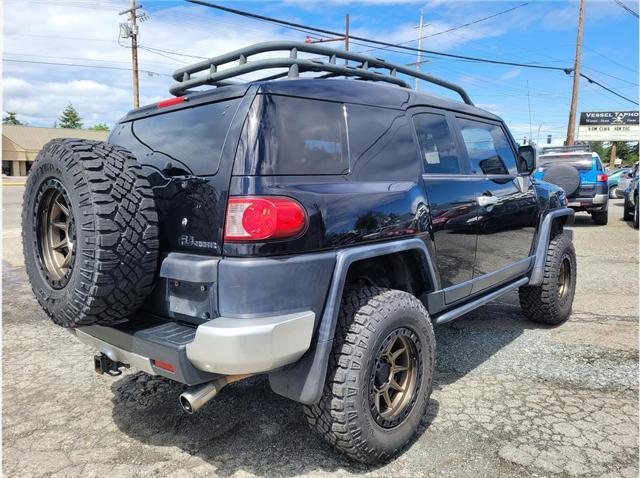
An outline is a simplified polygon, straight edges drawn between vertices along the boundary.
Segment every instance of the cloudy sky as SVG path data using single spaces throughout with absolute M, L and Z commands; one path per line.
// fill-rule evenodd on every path
M 103 122 L 111 126 L 131 108 L 131 53 L 128 40 L 118 40 L 119 23 L 125 19 L 117 13 L 128 7 L 128 0 L 4 0 L 3 112 L 15 111 L 19 119 L 35 126 L 51 126 L 69 101 L 79 110 L 86 127 Z M 332 30 L 343 30 L 345 14 L 350 13 L 352 35 L 417 46 L 419 11 L 424 6 L 425 23 L 423 48 L 492 59 L 567 67 L 573 66 L 578 6 L 577 1 L 472 1 L 430 0 L 425 2 L 372 0 L 334 1 L 290 0 L 225 2 L 224 5 Z M 142 1 L 148 19 L 140 25 L 141 104 L 152 103 L 168 97 L 172 70 L 188 63 L 256 42 L 277 39 L 305 40 L 301 32 L 179 1 Z M 422 70 L 464 85 L 475 103 L 504 117 L 516 137 L 553 135 L 559 141 L 565 134 L 572 79 L 563 73 L 429 57 Z M 583 58 L 583 72 L 627 97 L 638 100 L 638 20 L 611 0 L 587 0 Z M 635 109 L 634 105 L 584 81 L 581 85 L 579 111 Z M 395 53 L 352 42 L 351 48 L 406 65 L 416 61 L 414 53 Z M 449 32 L 444 31 L 514 7 L 513 11 Z M 637 0 L 624 0 L 631 8 L 638 10 Z

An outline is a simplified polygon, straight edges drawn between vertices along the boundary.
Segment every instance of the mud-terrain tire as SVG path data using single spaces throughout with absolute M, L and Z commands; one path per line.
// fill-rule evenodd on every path
M 77 139 L 56 139 L 46 144 L 39 154 L 29 174 L 23 200 L 22 223 L 22 238 L 26 270 L 35 296 L 53 322 L 65 328 L 96 324 L 108 325 L 121 322 L 138 309 L 152 289 L 157 264 L 158 248 L 157 214 L 152 190 L 140 166 L 131 153 L 121 147 L 103 142 Z
M 433 385 L 435 344 L 433 329 L 427 311 L 417 298 L 406 292 L 375 287 L 358 287 L 346 291 L 341 304 L 331 357 L 322 397 L 317 404 L 305 406 L 306 420 L 327 442 L 352 459 L 368 464 L 385 461 L 402 451 L 426 424 L 426 411 Z M 384 410 L 389 402 L 382 398 L 377 401 L 376 396 L 382 396 L 385 386 L 387 397 L 398 406 L 395 415 L 383 416 L 393 410 L 391 406 Z M 400 365 L 394 363 L 385 369 L 382 357 L 390 358 L 400 352 Z M 408 366 L 406 371 L 394 373 L 394 366 L 401 370 L 404 359 Z M 406 392 L 393 391 L 391 384 L 405 388 Z M 402 347 L 412 351 L 404 355 Z
M 554 325 L 565 322 L 570 317 L 575 292 L 577 268 L 575 250 L 570 236 L 566 231 L 554 237 L 550 242 L 545 263 L 542 285 L 538 286 L 524 286 L 519 288 L 519 296 L 522 312 L 529 320 L 540 323 Z
M 591 213 L 593 221 L 598 225 L 607 225 L 608 221 L 608 211 L 600 211 L 596 212 Z

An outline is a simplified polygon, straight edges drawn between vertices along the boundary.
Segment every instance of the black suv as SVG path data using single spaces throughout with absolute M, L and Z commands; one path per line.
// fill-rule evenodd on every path
M 305 44 L 277 42 L 257 45 L 177 71 L 174 98 L 129 112 L 116 126 L 107 142 L 56 139 L 43 148 L 28 177 L 23 216 L 25 262 L 35 296 L 49 316 L 96 350 L 95 371 L 116 375 L 124 365 L 189 385 L 179 399 L 186 412 L 195 413 L 226 384 L 254 374 L 267 374 L 274 392 L 304 404 L 307 420 L 328 442 L 356 460 L 373 463 L 391 457 L 409 444 L 425 417 L 433 382 L 435 343 L 432 325 L 446 323 L 508 292 L 518 290 L 524 315 L 533 321 L 558 325 L 570 316 L 576 281 L 576 258 L 570 235 L 562 229 L 574 219 L 561 188 L 534 180 L 535 152 L 530 146 L 518 148 L 501 118 L 475 107 L 461 87 L 379 59 Z M 414 92 L 397 74 L 411 75 L 460 93 L 464 104 Z M 282 80 L 279 74 L 245 84 L 234 84 L 232 77 L 273 67 L 287 69 Z M 285 58 L 250 60 L 251 54 L 286 50 Z M 326 57 L 327 61 L 300 57 L 303 53 Z M 297 78 L 303 72 L 322 75 L 312 79 Z M 202 85 L 217 86 L 206 91 L 190 91 Z M 219 65 L 235 61 L 239 64 L 222 70 Z

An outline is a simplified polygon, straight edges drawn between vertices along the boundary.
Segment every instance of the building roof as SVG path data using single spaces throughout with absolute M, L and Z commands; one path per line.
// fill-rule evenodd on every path
M 27 151 L 39 151 L 47 143 L 51 140 L 57 138 L 78 138 L 105 141 L 109 133 L 108 131 L 95 131 L 76 129 L 58 128 L 36 127 L 16 125 L 5 125 L 2 125 L 2 136 L 21 148 Z

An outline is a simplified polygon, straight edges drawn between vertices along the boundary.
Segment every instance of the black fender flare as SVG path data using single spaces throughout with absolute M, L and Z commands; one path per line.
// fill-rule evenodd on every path
M 562 208 L 554 209 L 547 212 L 542 219 L 536 240 L 534 256 L 535 257 L 534 264 L 530 277 L 528 285 L 533 286 L 537 286 L 541 284 L 543 278 L 545 262 L 549 244 L 552 227 L 555 220 L 561 217 L 567 217 L 564 221 L 563 225 L 568 225 L 572 224 L 574 220 L 575 212 L 569 208 L 564 207 Z
M 336 262 L 333 275 L 322 315 L 311 346 L 302 358 L 293 365 L 269 374 L 270 387 L 277 393 L 293 400 L 306 404 L 317 403 L 321 397 L 325 381 L 329 357 L 332 348 L 339 310 L 346 278 L 350 265 L 360 260 L 400 252 L 414 250 L 420 253 L 428 275 L 437 290 L 439 286 L 439 279 L 431 256 L 424 242 L 417 238 L 372 244 L 338 250 L 336 254 Z

